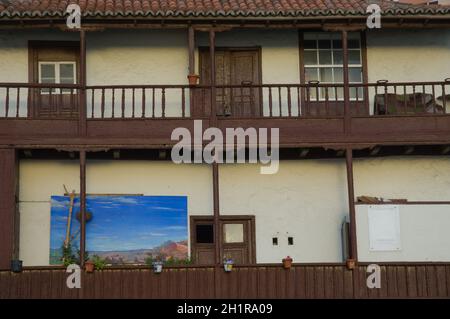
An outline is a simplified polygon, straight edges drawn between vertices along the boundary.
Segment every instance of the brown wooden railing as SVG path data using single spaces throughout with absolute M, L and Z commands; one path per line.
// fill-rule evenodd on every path
M 349 105 L 349 116 L 378 116 L 441 115 L 450 113 L 450 79 L 440 82 L 412 82 L 392 83 L 382 80 L 375 83 L 363 84 L 350 84 L 346 87 L 342 84 L 325 84 L 313 81 L 306 84 L 221 85 L 215 86 L 217 116 L 235 118 L 307 118 L 330 117 L 337 118 L 345 116 L 345 102 Z M 197 118 L 208 117 L 211 113 L 211 86 L 205 85 L 190 86 L 186 85 L 125 85 L 103 86 L 60 85 L 50 84 L 0 83 L 0 118 L 76 118 L 80 116 L 80 105 L 86 108 L 85 117 L 90 120 L 101 119 L 154 119 L 177 118 Z M 349 96 L 348 101 L 344 99 L 346 89 Z
M 222 269 L 206 266 L 173 267 L 164 269 L 161 274 L 155 274 L 147 267 L 107 269 L 90 274 L 82 273 L 82 289 L 68 289 L 66 285 L 67 274 L 64 269 L 28 269 L 20 273 L 0 272 L 0 299 L 11 298 L 181 298 L 300 298 L 450 298 L 450 263 L 387 263 L 381 265 L 381 288 L 369 289 L 366 284 L 367 272 L 367 265 L 359 264 L 355 270 L 349 270 L 342 264 L 296 264 L 289 270 L 285 270 L 279 265 L 258 265 L 236 266 L 231 273 L 225 273 Z

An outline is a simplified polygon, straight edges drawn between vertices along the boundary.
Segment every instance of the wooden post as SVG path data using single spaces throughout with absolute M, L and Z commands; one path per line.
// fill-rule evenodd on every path
M 346 150 L 346 167 L 347 175 L 348 197 L 349 206 L 350 226 L 350 258 L 356 262 L 358 258 L 357 253 L 357 248 L 356 225 L 356 220 L 355 203 L 354 194 L 353 171 L 353 164 L 352 149 L 348 147 Z
M 214 214 L 215 244 L 215 261 L 216 265 L 221 265 L 221 259 L 220 255 L 221 251 L 220 218 L 219 195 L 219 184 L 218 163 L 214 162 L 212 165 L 213 181 L 213 210 Z M 216 92 L 215 87 L 216 83 L 215 74 L 215 31 L 211 28 L 209 34 L 210 56 L 210 73 L 211 77 L 210 81 L 211 85 L 211 126 L 215 126 L 217 122 L 216 115 Z
M 343 68 L 344 100 L 344 130 L 346 134 L 350 133 L 351 129 L 351 118 L 350 99 L 349 78 L 348 55 L 348 34 L 346 30 L 341 30 L 342 38 L 343 60 Z
M 81 149 L 80 154 L 80 265 L 83 266 L 85 261 L 86 235 L 86 151 Z
M 193 27 L 189 25 L 188 30 L 188 38 L 189 58 L 189 75 L 194 75 L 195 73 L 195 32 Z
M 85 136 L 87 132 L 87 126 L 86 93 L 86 42 L 85 31 L 81 29 L 80 34 L 80 83 L 79 98 L 79 133 L 81 136 Z
M 19 236 L 18 221 L 16 213 L 17 182 L 18 174 L 18 164 L 16 150 L 10 148 L 8 149 L 0 149 L 0 270 L 9 270 L 11 267 L 11 260 L 18 257 L 18 240 Z

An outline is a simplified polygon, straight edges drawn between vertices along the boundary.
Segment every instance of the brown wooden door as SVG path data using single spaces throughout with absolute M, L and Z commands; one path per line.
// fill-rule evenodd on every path
M 221 240 L 222 251 L 220 255 L 222 260 L 225 258 L 232 258 L 236 264 L 250 264 L 256 262 L 255 249 L 255 225 L 253 216 L 221 216 L 220 225 L 222 233 Z M 212 217 L 196 216 L 191 216 L 191 254 L 196 264 L 214 264 L 215 249 L 214 238 L 214 226 Z
M 39 83 L 74 84 L 79 83 L 79 42 L 53 41 L 30 41 L 29 48 L 29 81 L 32 83 Z M 77 118 L 79 111 L 79 98 L 78 91 L 74 89 L 51 89 L 46 88 L 40 89 L 35 88 L 30 91 L 30 107 L 33 117 L 38 118 L 49 118 L 53 117 L 70 118 Z
M 216 85 L 238 85 L 238 88 L 217 88 L 216 93 L 217 115 L 222 116 L 247 117 L 257 116 L 261 115 L 260 94 L 261 89 L 248 87 L 251 85 L 257 85 L 261 84 L 260 55 L 258 49 L 217 49 L 215 54 L 216 80 Z M 207 85 L 210 84 L 210 62 L 208 50 L 201 50 L 200 65 L 201 72 L 200 77 L 201 84 Z

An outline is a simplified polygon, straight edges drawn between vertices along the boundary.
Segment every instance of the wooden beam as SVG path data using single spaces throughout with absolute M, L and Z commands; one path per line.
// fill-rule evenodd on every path
M 86 41 L 86 35 L 84 30 L 80 30 L 80 67 L 79 65 L 80 72 L 80 83 L 82 87 L 79 93 L 79 132 L 81 136 L 86 136 L 87 132 L 87 121 L 86 98 Z
M 86 237 L 86 151 L 81 149 L 80 154 L 80 216 L 81 214 L 80 223 L 80 265 L 83 266 L 85 261 Z
M 349 209 L 350 225 L 350 259 L 357 261 L 358 258 L 357 253 L 357 246 L 356 227 L 356 223 L 355 200 L 354 192 L 353 173 L 353 156 L 351 148 L 346 148 L 346 168 L 347 176 L 348 198 Z
M 188 38 L 189 58 L 189 75 L 194 75 L 195 73 L 195 31 L 193 26 L 189 26 L 188 29 Z
M 343 71 L 344 93 L 344 117 L 345 115 L 344 123 L 344 130 L 347 135 L 351 132 L 351 115 L 350 102 L 349 97 L 350 99 L 349 79 L 348 58 L 348 34 L 346 30 L 342 30 L 341 34 L 342 36 L 343 61 Z
M 11 261 L 13 258 L 17 258 L 19 232 L 16 211 L 17 183 L 18 174 L 17 155 L 15 149 L 0 149 L 0 270 L 9 270 L 11 266 Z

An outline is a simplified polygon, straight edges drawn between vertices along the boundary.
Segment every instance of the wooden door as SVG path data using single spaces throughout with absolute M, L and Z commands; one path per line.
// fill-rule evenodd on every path
M 260 58 L 260 53 L 258 49 L 217 49 L 215 57 L 216 85 L 234 86 L 232 85 L 240 86 L 236 88 L 216 88 L 216 95 L 217 115 L 222 116 L 245 117 L 259 116 L 261 114 L 260 95 L 261 90 L 258 88 L 251 88 L 250 85 L 257 85 L 261 84 Z M 210 67 L 209 50 L 200 50 L 200 67 L 201 71 L 200 78 L 201 84 L 207 85 L 210 84 Z M 204 102 L 209 104 L 209 100 Z
M 236 264 L 250 264 L 256 262 L 255 249 L 255 225 L 253 216 L 221 216 L 220 221 L 221 233 L 222 231 L 221 242 L 222 250 L 220 254 L 221 258 L 232 258 Z M 196 264 L 214 264 L 215 260 L 214 224 L 212 217 L 196 216 L 191 216 L 191 254 Z
M 79 42 L 53 41 L 30 41 L 29 48 L 29 79 L 30 83 L 45 83 L 68 84 L 74 84 L 79 83 Z M 38 118 L 49 118 L 53 117 L 64 118 L 77 118 L 79 113 L 79 92 L 74 89 L 53 89 L 45 88 L 39 89 L 35 88 L 30 91 L 30 107 L 33 117 Z M 53 78 L 49 81 L 45 81 L 46 77 L 43 74 L 45 70 L 52 70 L 53 74 Z M 66 74 L 72 72 L 69 82 Z

